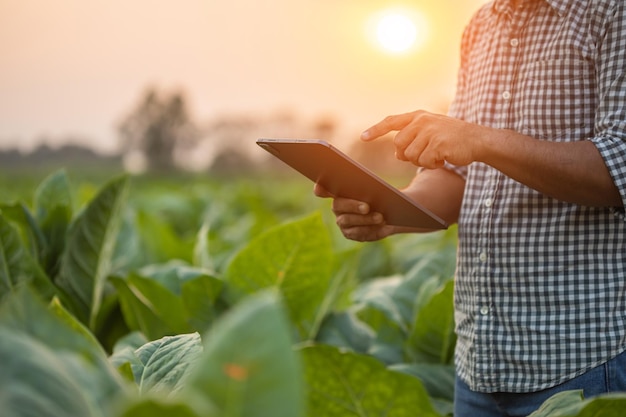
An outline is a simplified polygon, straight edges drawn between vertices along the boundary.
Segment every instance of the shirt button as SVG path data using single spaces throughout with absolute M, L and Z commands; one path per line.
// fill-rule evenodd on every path
M 490 198 L 486 198 L 488 199 L 485 199 L 484 203 L 485 207 L 489 207 L 488 208 L 492 206 L 493 202 L 494 201 Z
M 514 38 L 510 40 L 510 45 L 513 47 L 517 47 L 519 44 L 519 40 L 516 38 Z
M 479 259 L 481 262 L 485 262 L 487 260 L 487 256 L 486 252 L 481 252 L 479 255 Z
M 511 97 L 511 93 L 508 91 L 504 91 L 502 94 L 502 98 L 506 100 L 509 100 Z
M 489 307 L 487 306 L 482 306 L 480 309 L 480 314 L 484 316 L 489 314 Z

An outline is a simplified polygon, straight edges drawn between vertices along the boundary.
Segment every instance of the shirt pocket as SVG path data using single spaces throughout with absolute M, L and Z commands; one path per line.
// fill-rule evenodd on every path
M 595 68 L 593 62 L 579 59 L 560 59 L 534 62 L 521 71 L 522 82 L 521 91 L 520 114 L 524 133 L 543 139 L 561 141 L 579 140 L 584 138 L 568 135 L 573 130 L 582 130 L 593 125 L 597 100 Z

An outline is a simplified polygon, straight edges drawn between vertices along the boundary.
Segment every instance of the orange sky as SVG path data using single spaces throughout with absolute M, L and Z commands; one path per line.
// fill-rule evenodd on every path
M 389 113 L 409 111 L 417 108 L 440 109 L 447 104 L 454 88 L 460 34 L 471 14 L 484 0 L 176 0 L 0 0 L 0 147 L 15 146 L 30 147 L 44 136 L 56 138 L 72 135 L 90 138 L 92 146 L 102 150 L 116 150 L 115 123 L 134 104 L 145 87 L 152 84 L 168 89 L 180 87 L 186 89 L 195 118 L 200 121 L 224 114 L 267 113 L 289 108 L 303 117 L 332 114 L 345 126 L 361 130 Z M 421 12 L 428 22 L 428 37 L 421 48 L 406 55 L 389 55 L 377 48 L 369 38 L 373 29 L 367 25 L 373 14 L 387 7 L 403 4 Z

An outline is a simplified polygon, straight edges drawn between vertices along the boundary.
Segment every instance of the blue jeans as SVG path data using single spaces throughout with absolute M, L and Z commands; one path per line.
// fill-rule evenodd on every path
M 583 396 L 587 398 L 610 392 L 626 391 L 626 351 L 604 364 L 590 370 L 584 374 L 554 387 L 537 392 L 525 393 L 484 393 L 471 391 L 467 385 L 457 376 L 456 380 L 454 406 L 454 417 L 508 417 L 527 416 L 538 409 L 545 401 L 556 393 L 568 390 L 583 390 Z

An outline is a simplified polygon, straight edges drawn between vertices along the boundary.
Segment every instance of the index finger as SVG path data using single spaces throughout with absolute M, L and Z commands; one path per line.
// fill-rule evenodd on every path
M 413 120 L 415 112 L 411 113 L 406 113 L 398 115 L 394 115 L 388 116 L 380 122 L 370 127 L 361 134 L 361 139 L 364 141 L 370 141 L 382 136 L 390 132 L 401 130 L 409 124 Z

